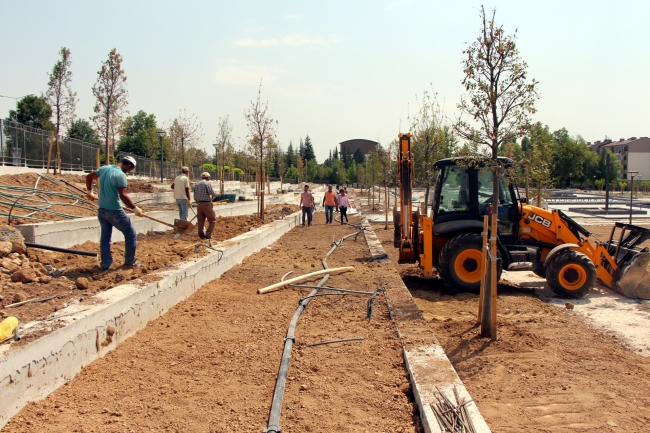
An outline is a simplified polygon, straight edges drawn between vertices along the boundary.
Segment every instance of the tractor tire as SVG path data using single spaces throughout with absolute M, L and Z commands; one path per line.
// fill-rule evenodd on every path
M 596 269 L 592 261 L 585 255 L 577 251 L 565 250 L 553 259 L 546 269 L 546 276 L 549 286 L 554 293 L 563 298 L 581 298 L 587 295 L 594 286 L 596 281 L 597 276 Z
M 438 271 L 444 284 L 453 291 L 468 291 L 477 294 L 480 290 L 480 278 L 481 274 L 480 263 L 482 255 L 482 236 L 478 233 L 465 233 L 456 236 L 449 240 L 443 247 L 439 255 L 438 264 Z M 500 279 L 502 271 L 502 260 L 497 261 L 498 271 L 497 280 Z

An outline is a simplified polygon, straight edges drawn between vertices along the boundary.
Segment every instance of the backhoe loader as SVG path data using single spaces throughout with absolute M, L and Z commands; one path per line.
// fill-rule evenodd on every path
M 584 228 L 559 209 L 547 210 L 529 204 L 526 197 L 520 197 L 515 184 L 508 176 L 512 161 L 506 158 L 499 158 L 499 201 L 496 212 L 492 212 L 492 170 L 488 162 L 469 158 L 448 158 L 437 161 L 434 166 L 438 171 L 434 192 L 431 217 L 413 209 L 412 196 L 414 181 L 413 157 L 411 151 L 410 134 L 399 134 L 399 145 L 397 159 L 398 170 L 399 202 L 393 210 L 394 232 L 394 246 L 399 249 L 399 263 L 419 263 L 423 276 L 433 276 L 436 268 L 444 284 L 451 289 L 477 292 L 480 288 L 483 215 L 497 216 L 498 279 L 503 269 L 521 268 L 520 264 L 527 263 L 537 275 L 546 278 L 549 286 L 559 297 L 580 298 L 587 295 L 598 279 L 607 286 L 629 297 L 650 299 L 650 276 L 646 270 L 650 257 L 649 248 L 640 248 L 641 243 L 650 238 L 650 230 L 630 224 L 614 223 L 608 242 L 599 242 Z

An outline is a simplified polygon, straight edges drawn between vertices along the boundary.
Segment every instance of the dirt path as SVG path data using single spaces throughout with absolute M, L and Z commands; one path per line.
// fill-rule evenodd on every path
M 297 275 L 321 269 L 321 260 L 330 248 L 332 240 L 354 231 L 350 226 L 325 225 L 323 213 L 316 213 L 314 227 L 294 229 L 272 245 L 253 255 L 179 304 L 103 358 L 91 364 L 77 377 L 42 401 L 29 404 L 2 430 L 8 432 L 39 431 L 111 432 L 115 431 L 206 432 L 260 432 L 266 424 L 287 327 L 301 297 L 309 293 L 308 289 L 288 289 L 264 295 L 256 295 L 257 288 L 276 282 L 290 269 Z M 282 427 L 284 432 L 421 432 L 394 325 L 390 320 L 383 295 L 374 304 L 372 320 L 366 318 L 367 296 L 337 295 L 314 298 L 299 320 L 283 406 Z M 359 290 L 372 290 L 397 278 L 390 264 L 366 263 L 370 255 L 362 234 L 356 242 L 349 240 L 327 260 L 330 267 L 355 265 L 355 272 L 332 276 L 327 285 Z M 309 347 L 305 344 L 360 336 L 364 341 Z
M 498 306 L 499 338 L 496 342 L 479 338 L 476 317 L 478 299 L 476 295 L 464 294 L 454 295 L 437 280 L 419 280 L 416 267 L 409 265 L 395 265 L 427 320 L 432 324 L 434 332 L 493 432 L 650 432 L 650 359 L 642 357 L 625 348 L 616 336 L 596 331 L 577 313 L 551 305 L 535 296 L 533 291 L 500 285 Z M 396 264 L 396 250 L 392 246 L 392 231 L 377 229 L 377 233 L 392 260 Z

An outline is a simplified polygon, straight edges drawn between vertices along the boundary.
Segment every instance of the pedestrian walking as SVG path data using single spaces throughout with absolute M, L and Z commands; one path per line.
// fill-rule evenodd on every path
M 338 205 L 339 194 L 340 186 L 338 185 L 337 184 L 335 190 L 336 196 L 336 203 L 335 212 L 338 213 L 339 211 L 339 203 Z
M 177 176 L 171 186 L 174 191 L 174 194 L 179 212 L 179 219 L 182 220 L 187 221 L 188 217 L 188 208 L 191 202 L 190 193 L 190 184 L 188 176 L 189 172 L 189 168 L 185 166 L 181 168 L 181 174 Z
M 214 191 L 210 182 L 210 174 L 204 171 L 201 175 L 202 180 L 194 186 L 194 200 L 197 205 L 197 220 L 198 234 L 201 239 L 210 239 L 216 223 L 216 215 L 214 211 L 212 202 L 217 195 Z M 207 230 L 204 231 L 204 227 L 206 218 L 209 224 Z
M 341 216 L 340 214 L 341 224 L 344 224 L 343 220 L 345 217 L 345 222 L 349 222 L 347 215 L 347 211 L 350 205 L 349 200 L 349 198 L 343 188 L 341 188 L 339 192 L 338 205 L 340 210 Z
M 103 270 L 108 270 L 112 264 L 111 244 L 113 227 L 117 228 L 124 236 L 125 247 L 124 266 L 129 267 L 139 266 L 135 259 L 137 237 L 136 232 L 129 217 L 124 210 L 123 205 L 133 210 L 137 216 L 142 217 L 145 213 L 133 203 L 127 192 L 127 181 L 126 174 L 134 169 L 136 165 L 135 159 L 127 155 L 116 165 L 104 165 L 86 176 L 86 184 L 88 199 L 93 200 L 97 199 L 92 192 L 92 184 L 95 179 L 99 179 L 98 218 L 100 225 L 100 265 Z
M 304 185 L 304 191 L 301 193 L 300 206 L 302 210 L 302 226 L 305 227 L 305 222 L 306 216 L 308 221 L 308 226 L 312 226 L 312 217 L 314 206 L 314 198 L 310 190 L 308 185 Z
M 328 188 L 324 196 L 323 201 L 324 207 L 325 205 L 326 224 L 331 224 L 333 220 L 333 214 L 334 208 L 337 204 L 336 193 L 332 190 L 332 185 L 328 185 Z

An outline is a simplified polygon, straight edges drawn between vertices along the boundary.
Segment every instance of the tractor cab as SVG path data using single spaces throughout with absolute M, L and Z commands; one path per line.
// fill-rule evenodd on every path
M 492 169 L 472 163 L 462 158 L 449 158 L 438 161 L 434 166 L 439 170 L 437 179 L 433 204 L 433 211 L 434 233 L 441 235 L 481 228 L 484 215 L 489 214 L 492 203 L 493 183 L 493 174 Z M 499 181 L 498 228 L 500 238 L 505 242 L 514 242 L 517 237 L 519 214 L 517 205 L 518 199 L 514 186 L 508 182 L 503 169 L 499 171 Z M 506 167 L 512 166 L 512 162 L 507 158 L 499 158 L 499 162 Z

